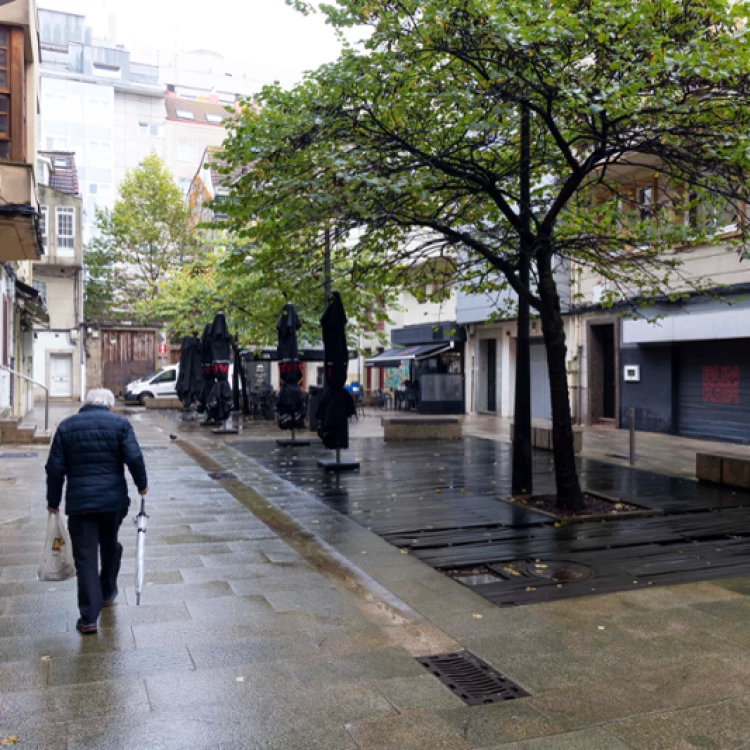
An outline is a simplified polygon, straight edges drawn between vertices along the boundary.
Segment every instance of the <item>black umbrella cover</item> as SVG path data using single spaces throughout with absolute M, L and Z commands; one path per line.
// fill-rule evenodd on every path
M 346 339 L 346 326 L 347 320 L 340 294 L 334 291 L 330 294 L 327 305 L 321 318 L 322 331 L 327 382 L 316 414 L 318 421 L 318 433 L 327 449 L 348 448 L 348 419 L 355 414 L 355 405 L 351 395 L 344 388 L 348 370 L 348 349 Z
M 201 342 L 197 337 L 188 336 L 183 339 L 181 351 L 179 375 L 176 385 L 176 393 L 187 410 L 199 397 L 202 385 L 201 356 Z
M 209 336 L 211 344 L 211 362 L 214 376 L 218 380 L 224 380 L 228 381 L 228 377 L 232 355 L 232 338 L 228 330 L 225 317 L 223 313 L 218 313 L 215 317 L 210 329 Z
M 325 365 L 327 369 L 328 386 L 344 387 L 348 371 L 348 348 L 346 338 L 346 327 L 347 319 L 339 291 L 333 291 L 329 296 L 327 305 L 320 320 L 324 347 Z
M 276 326 L 278 334 L 278 344 L 277 349 L 279 361 L 298 361 L 297 332 L 302 327 L 293 304 L 288 303 L 284 305 Z
M 277 410 L 278 426 L 284 430 L 292 430 L 303 429 L 305 426 L 305 406 L 303 394 L 299 386 L 295 383 L 288 383 L 282 382 L 279 394 L 277 398 Z
M 198 413 L 204 413 L 207 409 L 208 400 L 214 381 L 212 363 L 212 352 L 210 335 L 211 325 L 207 324 L 204 329 L 201 339 L 201 354 L 200 358 L 201 364 L 202 383 L 200 392 L 198 398 Z
M 228 419 L 231 414 L 233 403 L 232 389 L 227 378 L 214 381 L 211 388 L 208 398 L 207 406 L 208 414 L 211 420 L 217 422 L 223 422 Z

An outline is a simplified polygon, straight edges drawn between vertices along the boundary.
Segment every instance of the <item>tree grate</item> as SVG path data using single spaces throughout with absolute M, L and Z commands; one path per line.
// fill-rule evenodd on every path
M 210 479 L 217 480 L 236 480 L 239 478 L 232 472 L 225 471 L 221 472 L 209 472 L 208 475 Z
M 38 453 L 28 452 L 19 452 L 15 453 L 0 453 L 0 460 L 9 459 L 32 459 L 38 457 Z
M 456 695 L 471 706 L 495 703 L 526 697 L 531 695 L 468 650 L 433 656 L 417 657 L 417 661 L 434 675 Z

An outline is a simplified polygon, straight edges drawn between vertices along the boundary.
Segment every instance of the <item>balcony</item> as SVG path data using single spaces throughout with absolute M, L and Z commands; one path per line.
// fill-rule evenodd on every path
M 15 261 L 37 261 L 42 257 L 43 251 L 40 244 L 39 231 L 39 217 L 33 169 L 31 165 L 15 163 L 0 163 L 0 262 Z

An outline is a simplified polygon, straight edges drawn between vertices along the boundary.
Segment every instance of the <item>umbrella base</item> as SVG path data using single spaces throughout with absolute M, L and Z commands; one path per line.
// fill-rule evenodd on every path
M 325 471 L 334 472 L 354 471 L 360 469 L 360 463 L 352 461 L 331 459 L 322 459 L 317 462 L 319 468 L 323 468 Z
M 213 434 L 220 435 L 239 434 L 239 430 L 235 428 L 222 428 L 218 429 L 211 430 Z
M 311 445 L 310 441 L 294 439 L 279 439 L 275 442 L 281 447 L 302 447 Z
M 202 427 L 218 427 L 223 423 L 219 422 L 206 420 L 206 421 L 200 423 L 201 428 Z

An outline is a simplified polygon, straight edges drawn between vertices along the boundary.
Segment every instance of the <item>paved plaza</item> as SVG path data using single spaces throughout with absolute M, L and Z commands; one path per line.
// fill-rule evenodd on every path
M 37 583 L 36 570 L 44 529 L 44 448 L 1 447 L 0 454 L 37 454 L 0 459 L 0 741 L 38 750 L 276 748 L 544 750 L 673 750 L 750 748 L 750 638 L 746 624 L 750 611 L 750 577 L 738 576 L 502 608 L 420 560 L 412 549 L 389 543 L 353 513 L 320 496 L 321 476 L 307 467 L 294 478 L 268 459 L 277 430 L 251 422 L 236 438 L 222 439 L 169 413 L 133 412 L 130 417 L 144 450 L 150 476 L 147 585 L 142 605 L 136 608 L 132 583 L 135 534 L 128 519 L 121 534 L 125 549 L 120 598 L 101 618 L 99 634 L 83 638 L 76 632 L 75 583 Z M 414 657 L 469 649 L 529 692 L 528 698 L 470 708 L 423 668 Z M 593 459 L 620 452 L 621 434 L 590 432 L 584 438 L 584 453 Z M 467 444 L 504 436 L 499 419 L 466 419 Z M 378 420 L 370 417 L 352 425 L 352 451 L 361 452 L 380 437 Z M 687 477 L 691 441 L 674 449 L 678 459 L 667 466 L 668 441 L 647 451 L 663 450 L 662 469 L 674 477 Z M 381 478 L 366 473 L 375 492 L 389 483 L 384 469 Z M 430 469 L 412 464 L 413 475 L 424 477 Z M 53 421 L 65 416 L 65 409 L 55 409 Z

